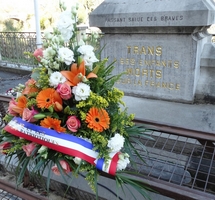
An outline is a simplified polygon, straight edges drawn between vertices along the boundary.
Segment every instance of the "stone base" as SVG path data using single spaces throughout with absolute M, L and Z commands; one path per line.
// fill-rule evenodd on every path
M 128 96 L 124 96 L 123 100 L 128 108 L 128 113 L 134 113 L 136 118 L 142 120 L 147 120 L 157 122 L 164 124 L 190 129 L 200 131 L 211 132 L 215 134 L 215 105 L 209 104 L 190 104 L 178 103 L 167 101 L 147 99 Z

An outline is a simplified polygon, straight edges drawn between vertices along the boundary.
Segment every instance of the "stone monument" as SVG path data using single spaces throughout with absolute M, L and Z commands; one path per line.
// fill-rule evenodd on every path
M 116 60 L 116 73 L 126 72 L 119 81 L 117 87 L 124 90 L 126 94 L 134 96 L 176 101 L 193 102 L 197 83 L 199 77 L 201 45 L 201 39 L 207 35 L 206 28 L 214 22 L 214 14 L 211 10 L 213 5 L 212 1 L 192 0 L 162 0 L 158 1 L 138 0 L 127 1 L 117 0 L 106 0 L 90 15 L 90 25 L 99 27 L 105 34 L 102 40 L 102 45 L 106 45 L 103 55 L 105 57 L 109 56 L 109 60 Z
M 201 127 L 205 125 L 197 122 L 201 128 L 198 128 L 194 122 L 197 116 L 194 111 L 193 116 L 187 121 L 189 113 L 196 109 L 197 113 L 203 113 L 206 108 L 194 107 L 196 89 L 200 78 L 200 63 L 202 50 L 205 44 L 211 37 L 208 32 L 208 28 L 214 23 L 215 11 L 215 4 L 213 0 L 105 0 L 101 5 L 90 14 L 90 26 L 99 27 L 104 34 L 101 40 L 101 47 L 105 46 L 102 54 L 102 58 L 109 57 L 109 62 L 115 61 L 115 74 L 126 72 L 118 82 L 116 86 L 125 92 L 125 101 L 138 118 L 146 118 L 149 120 L 153 120 L 199 130 L 207 130 L 211 131 L 211 128 L 207 129 Z M 180 116 L 181 109 L 185 109 L 184 113 Z M 178 123 L 173 122 L 173 117 Z M 190 119 L 191 123 L 187 124 Z

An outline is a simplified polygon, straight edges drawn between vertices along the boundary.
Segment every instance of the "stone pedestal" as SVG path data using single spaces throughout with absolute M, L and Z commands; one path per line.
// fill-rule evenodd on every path
M 101 47 L 105 46 L 104 51 L 102 53 L 102 58 L 108 57 L 110 62 L 115 61 L 115 74 L 126 72 L 115 86 L 126 92 L 124 100 L 130 112 L 135 114 L 138 119 L 148 120 L 190 129 L 201 131 L 215 132 L 215 126 L 213 125 L 215 120 L 215 105 L 208 104 L 206 95 L 212 98 L 215 94 L 209 94 L 213 89 L 214 83 L 211 75 L 208 70 L 210 66 L 206 68 L 200 68 L 201 63 L 207 64 L 210 61 L 204 56 L 203 47 L 206 48 L 206 44 L 211 41 L 211 37 L 208 32 L 208 27 L 214 24 L 215 8 L 215 2 L 211 0 L 105 0 L 98 8 L 94 10 L 90 16 L 90 26 L 94 26 L 100 28 L 104 34 L 101 41 Z M 196 99 L 201 99 L 201 104 L 197 103 Z
M 205 38 L 208 36 L 207 29 L 214 21 L 214 1 L 210 0 L 162 0 L 158 1 L 154 0 L 149 1 L 147 0 L 105 0 L 90 16 L 90 26 L 95 26 L 100 28 L 105 34 L 101 41 L 101 45 L 105 47 L 101 57 L 109 57 L 110 62 L 115 61 L 115 74 L 126 72 L 119 81 L 116 86 L 124 91 L 126 95 L 147 98 L 180 102 L 192 103 L 194 100 L 197 83 L 199 79 L 200 69 L 200 57 Z

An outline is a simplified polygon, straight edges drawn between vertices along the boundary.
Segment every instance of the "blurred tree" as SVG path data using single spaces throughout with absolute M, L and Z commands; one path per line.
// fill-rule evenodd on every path
M 50 16 L 44 16 L 46 17 L 42 17 L 40 20 L 40 24 L 41 30 L 43 30 L 51 28 L 54 22 L 52 17 Z
M 3 26 L 3 27 L 2 31 L 5 32 L 18 32 L 22 30 L 23 26 L 23 21 L 20 21 L 12 19 L 7 19 L 9 20 L 6 20 L 2 22 Z
M 26 0 L 22 0 L 21 4 L 17 3 L 17 0 L 0 0 L 0 20 L 1 18 L 0 25 L 0 31 L 35 31 L 34 6 L 33 1 Z M 47 30 L 52 31 L 52 28 L 58 19 L 60 10 L 59 7 L 59 1 L 67 1 L 69 5 L 74 4 L 74 2 L 78 2 L 79 6 L 78 15 L 78 24 L 87 24 L 89 15 L 103 0 L 47 0 L 43 1 L 40 1 L 39 6 L 40 16 L 41 30 Z M 14 20 L 7 20 L 13 14 L 18 16 L 21 15 L 23 16 L 22 21 L 25 23 L 18 22 Z
M 88 23 L 89 14 L 104 0 L 79 0 L 78 3 L 79 1 L 79 6 L 78 17 L 79 17 L 81 22 L 84 23 Z

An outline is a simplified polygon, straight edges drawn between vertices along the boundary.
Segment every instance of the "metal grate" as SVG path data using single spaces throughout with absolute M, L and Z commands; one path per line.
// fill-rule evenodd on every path
M 146 133 L 154 139 L 143 139 L 137 138 L 146 146 L 147 152 L 142 150 L 140 146 L 136 145 L 135 147 L 144 161 L 135 156 L 131 157 L 135 164 L 135 169 L 130 167 L 130 170 L 138 172 L 138 177 L 152 188 L 164 195 L 176 199 L 198 199 L 207 200 L 215 199 L 215 142 L 214 133 L 208 133 L 191 130 L 159 124 L 151 122 L 141 122 L 155 127 L 150 131 Z M 70 187 L 70 199 L 81 200 L 92 200 L 96 199 L 94 195 L 78 189 Z M 5 105 L 8 106 L 8 97 L 0 96 L 0 102 L 3 102 L 0 106 L 1 116 L 5 111 Z M 54 190 L 59 192 L 64 191 L 65 187 L 60 189 L 55 185 Z M 159 130 L 161 131 L 154 131 Z
M 196 189 L 197 192 L 201 191 L 202 193 L 215 195 L 215 151 L 214 147 L 211 143 L 206 141 L 202 144 L 196 139 L 194 139 L 187 137 L 169 134 L 161 132 L 153 131 L 149 134 L 154 140 L 147 139 L 143 140 L 141 139 L 142 143 L 147 147 L 148 152 L 143 152 L 139 146 L 136 147 L 144 161 L 136 157 L 133 157 L 133 160 L 136 164 L 135 170 L 138 170 L 138 173 L 143 175 L 147 178 L 151 180 L 157 181 L 159 180 L 176 185 L 183 190 L 188 189 L 192 189 L 194 194 Z
M 4 102 L 0 101 L 0 129 L 4 124 L 3 117 L 5 116 L 8 105 L 8 102 Z
M 21 200 L 23 199 L 10 193 L 4 190 L 0 189 L 0 200 Z
M 8 63 L 20 64 L 31 65 L 35 65 L 34 60 L 28 57 L 30 56 L 25 55 L 24 52 L 29 52 L 33 53 L 36 48 L 36 33 L 34 32 L 0 32 L 0 41 L 1 51 L 2 61 L 6 61 Z M 43 32 L 42 34 L 42 39 L 43 37 Z

